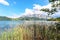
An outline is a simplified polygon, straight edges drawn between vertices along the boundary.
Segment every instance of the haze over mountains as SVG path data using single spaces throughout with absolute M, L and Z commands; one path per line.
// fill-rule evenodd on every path
M 37 20 L 46 19 L 46 15 L 36 14 L 25 14 L 27 15 L 23 15 L 17 18 L 11 18 L 3 16 L 0 16 L 0 20 L 16 20 L 14 19 L 19 20 L 34 20 L 32 19 Z

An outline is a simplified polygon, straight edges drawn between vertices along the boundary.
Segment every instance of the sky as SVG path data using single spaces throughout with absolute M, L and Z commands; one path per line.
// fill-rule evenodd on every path
M 50 5 L 48 0 L 0 0 L 0 16 L 1 16 L 14 17 L 14 18 L 19 17 L 24 14 L 33 14 L 33 11 L 37 13 L 42 13 L 44 12 L 39 12 L 40 10 L 39 9 L 48 7 L 46 8 L 52 8 L 50 6 L 52 5 Z

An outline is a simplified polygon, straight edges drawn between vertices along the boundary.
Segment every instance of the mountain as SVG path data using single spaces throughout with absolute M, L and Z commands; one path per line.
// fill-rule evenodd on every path
M 28 14 L 27 15 L 23 15 L 17 19 L 21 20 L 46 20 L 46 16 L 45 15 L 35 14 Z
M 0 21 L 7 20 L 12 20 L 12 19 L 5 16 L 0 16 Z
M 23 15 L 18 18 L 11 18 L 4 16 L 0 16 L 0 20 L 46 20 L 47 16 L 46 15 L 38 14 L 26 14 L 24 15 Z

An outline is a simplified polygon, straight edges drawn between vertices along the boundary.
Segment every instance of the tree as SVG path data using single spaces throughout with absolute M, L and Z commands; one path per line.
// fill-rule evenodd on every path
M 48 17 L 58 11 L 59 10 L 57 10 L 60 5 L 60 1 L 58 0 L 50 0 L 48 1 L 52 4 L 51 8 L 52 7 L 51 9 L 47 8 L 42 8 L 41 11 L 47 12 L 48 16 Z
M 49 0 L 49 2 L 54 2 L 58 0 L 56 0 Z
M 40 9 L 43 10 L 41 11 L 47 12 L 49 18 L 49 15 L 51 15 L 55 13 L 56 12 L 57 12 L 56 8 L 52 9 L 51 10 L 47 8 Z
M 58 7 L 60 4 L 60 0 L 49 0 L 50 3 L 53 3 L 52 6 L 54 7 Z M 56 4 L 53 4 L 55 3 L 56 1 Z

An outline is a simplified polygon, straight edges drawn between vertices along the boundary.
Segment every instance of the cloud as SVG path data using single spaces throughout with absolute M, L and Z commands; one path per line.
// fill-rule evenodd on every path
M 6 17 L 13 18 L 17 18 L 21 16 L 21 14 L 13 13 L 12 14 L 12 15 Z
M 2 4 L 8 6 L 9 6 L 9 3 L 5 0 L 0 0 L 0 4 Z
M 32 9 L 26 8 L 25 10 L 25 14 L 34 14 Z
M 60 17 L 60 11 L 59 9 L 57 13 L 56 11 L 56 13 L 51 16 L 55 18 L 57 17 Z
M 50 9 L 51 8 L 51 4 L 50 4 L 43 6 L 42 6 L 38 4 L 33 4 L 33 9 L 26 8 L 24 13 L 23 14 L 23 15 L 27 15 L 38 14 L 42 15 L 46 15 L 48 14 L 42 11 L 39 11 L 43 8 L 49 8 Z
M 51 11 L 52 6 L 51 8 L 52 4 L 50 2 L 48 5 L 42 6 L 38 4 L 33 4 L 33 5 L 32 9 L 28 8 L 25 9 L 25 12 L 19 15 L 15 14 L 12 16 L 15 18 L 27 15 L 28 16 L 33 14 L 37 14 L 41 16 L 39 17 L 43 17 L 46 18 L 47 14 L 46 12 L 40 11 L 41 9 L 46 8 L 50 9 Z M 60 16 L 60 9 L 59 11 L 52 15 L 52 17 L 55 17 Z
M 52 6 L 50 2 L 48 5 L 42 6 L 38 4 L 33 4 L 34 7 L 32 8 L 38 10 L 45 8 L 51 9 L 52 7 L 50 6 Z
M 24 14 L 23 12 L 21 16 L 27 16 L 25 15 L 30 16 L 33 14 L 36 14 L 42 17 L 46 18 L 47 13 L 46 13 L 42 11 L 39 10 L 41 9 L 45 6 L 41 6 L 37 4 L 33 4 L 33 8 L 32 9 L 26 8 Z
M 33 4 L 33 9 L 38 10 L 43 9 L 41 8 L 43 7 L 38 4 Z
M 47 13 L 47 12 L 40 11 L 41 9 L 46 8 L 50 9 L 51 11 L 52 7 L 51 8 L 52 4 L 50 2 L 48 5 L 42 6 L 38 4 L 33 4 L 33 9 L 26 8 L 24 13 L 23 14 L 23 15 L 27 15 L 38 14 L 42 17 L 45 17 L 46 19 Z M 59 11 L 52 15 L 50 16 L 53 17 L 59 17 L 60 15 L 60 9 Z

